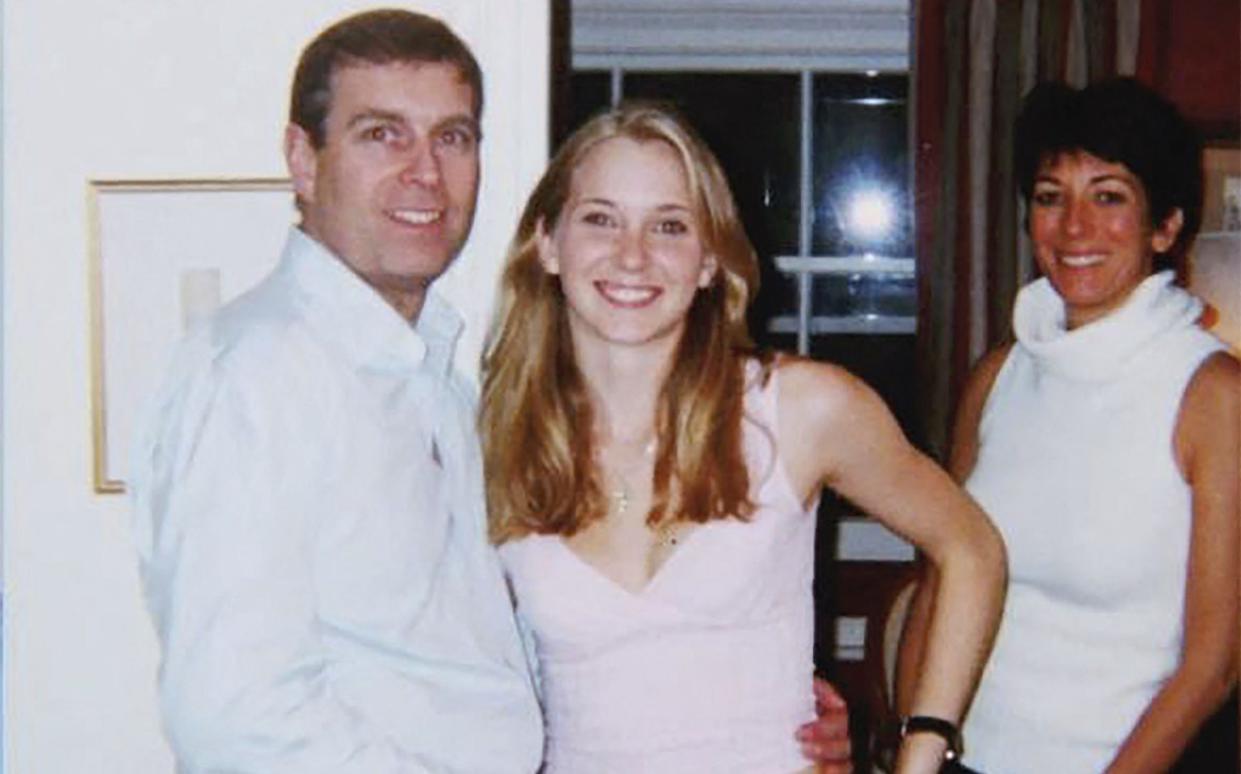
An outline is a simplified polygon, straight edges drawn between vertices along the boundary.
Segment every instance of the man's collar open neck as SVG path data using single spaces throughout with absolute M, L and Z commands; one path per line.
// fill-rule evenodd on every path
M 416 324 L 423 308 L 431 281 L 427 280 L 420 283 L 418 288 L 399 288 L 380 285 L 369 278 L 355 271 L 357 275 L 381 296 L 402 318 L 407 320 L 412 324 Z
M 370 284 L 327 247 L 300 228 L 294 227 L 286 254 L 286 264 L 308 296 L 319 299 L 312 322 L 329 337 L 342 342 L 350 358 L 365 367 L 402 372 L 425 362 L 435 372 L 446 373 L 451 367 L 455 348 L 463 327 L 463 321 L 446 299 L 441 298 L 433 288 L 425 289 L 415 321 L 406 318 Z
M 348 259 L 326 242 L 303 222 L 297 228 L 307 237 L 315 242 L 342 265 L 370 288 L 403 318 L 412 325 L 417 324 L 419 316 L 424 306 L 429 288 L 434 280 L 425 278 L 375 278 L 358 270 L 354 262 Z

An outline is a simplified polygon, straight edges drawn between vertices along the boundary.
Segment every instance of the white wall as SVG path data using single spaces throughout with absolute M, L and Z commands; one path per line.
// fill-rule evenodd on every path
M 86 186 L 89 179 L 249 178 L 283 176 L 279 142 L 292 66 L 301 45 L 328 21 L 367 4 L 345 0 L 114 0 L 11 0 L 3 5 L 3 277 L 3 481 L 5 620 L 5 771 L 15 774 L 140 774 L 172 771 L 172 761 L 158 729 L 154 690 L 157 648 L 139 593 L 124 498 L 91 492 Z M 429 0 L 412 4 L 443 16 L 473 45 L 487 77 L 483 199 L 472 244 L 444 284 L 464 303 L 470 324 L 465 356 L 473 361 L 493 295 L 495 271 L 521 201 L 545 161 L 548 28 L 546 0 Z

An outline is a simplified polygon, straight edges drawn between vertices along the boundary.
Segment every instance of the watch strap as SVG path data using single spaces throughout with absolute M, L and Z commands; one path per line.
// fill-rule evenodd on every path
M 946 761 L 955 761 L 959 759 L 963 751 L 963 742 L 961 733 L 956 724 L 938 717 L 922 715 L 904 716 L 900 722 L 900 737 L 903 738 L 914 733 L 931 733 L 942 737 L 948 744 L 944 757 Z

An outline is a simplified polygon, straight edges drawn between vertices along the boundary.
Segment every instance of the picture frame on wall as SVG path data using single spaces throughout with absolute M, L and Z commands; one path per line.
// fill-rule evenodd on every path
M 237 179 L 91 180 L 87 186 L 90 305 L 91 407 L 94 491 L 99 494 L 119 494 L 125 491 L 126 465 L 135 429 L 160 380 L 175 342 L 220 306 L 251 288 L 275 266 L 295 214 L 291 184 L 286 178 Z

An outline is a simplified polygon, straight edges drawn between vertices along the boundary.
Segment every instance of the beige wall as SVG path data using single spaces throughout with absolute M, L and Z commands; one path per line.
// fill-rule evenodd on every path
M 172 761 L 159 731 L 155 703 L 156 644 L 140 596 L 124 498 L 93 493 L 89 371 L 86 185 L 90 179 L 246 178 L 283 176 L 279 143 L 291 67 L 301 44 L 328 21 L 367 4 L 342 0 L 121 0 L 10 0 L 3 5 L 3 475 L 5 637 L 5 771 L 24 774 L 142 774 L 172 771 Z M 545 161 L 548 41 L 546 0 L 429 0 L 410 5 L 441 14 L 475 47 L 487 77 L 483 199 L 473 240 L 444 285 L 462 302 L 469 322 L 465 358 L 473 363 L 492 300 L 496 268 L 520 203 Z

